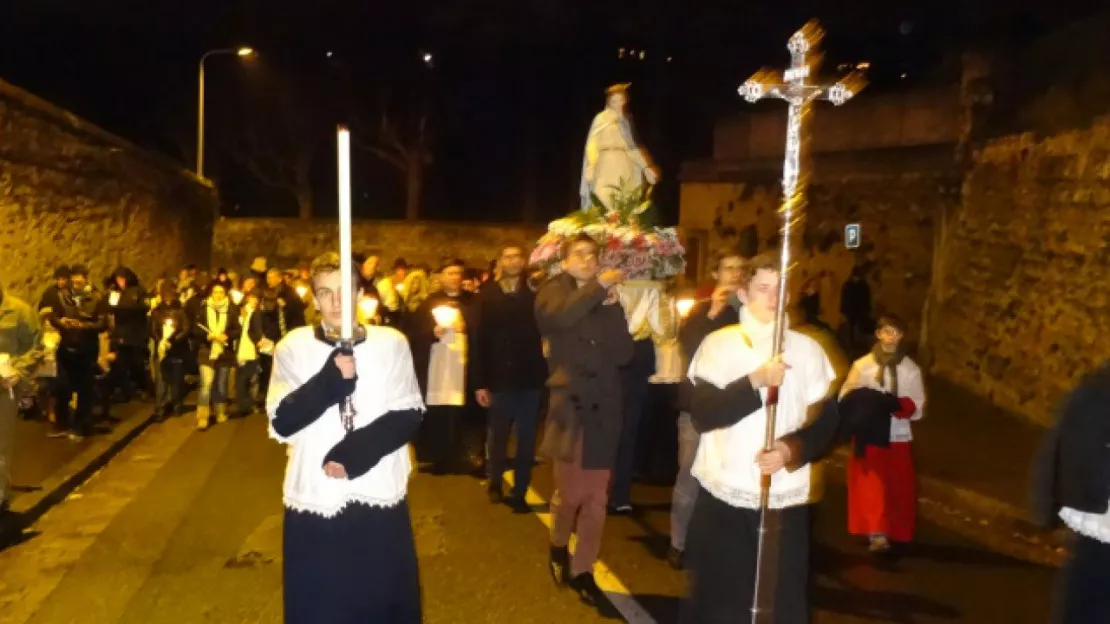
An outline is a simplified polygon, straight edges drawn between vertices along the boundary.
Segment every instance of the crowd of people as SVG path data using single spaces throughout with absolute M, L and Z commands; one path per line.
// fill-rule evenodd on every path
M 633 389 L 653 373 L 634 363 L 643 344 L 632 337 L 617 293 L 622 271 L 600 267 L 598 244 L 585 234 L 565 242 L 560 273 L 548 277 L 527 267 L 525 247 L 506 244 L 488 271 L 469 270 L 461 260 L 447 260 L 434 272 L 397 260 L 385 276 L 375 255 L 356 256 L 355 283 L 341 284 L 339 256 L 326 253 L 307 267 L 282 271 L 258 257 L 243 276 L 221 269 L 210 274 L 190 267 L 145 289 L 131 269 L 119 267 L 96 288 L 83 265 L 59 267 L 37 310 L 0 291 L 0 378 L 9 391 L 0 406 L 0 491 L 6 497 L 11 438 L 8 415 L 18 407 L 54 422 L 54 435 L 77 440 L 111 424 L 113 405 L 136 397 L 153 401 L 155 421 L 184 413 L 184 397 L 195 384 L 197 430 L 266 408 L 272 437 L 291 446 L 284 486 L 286 621 L 420 621 L 419 576 L 406 497 L 412 441 L 417 461 L 430 475 L 471 474 L 486 479 L 488 500 L 524 515 L 532 511 L 526 499 L 536 454 L 551 462 L 554 479 L 548 565 L 553 579 L 608 616 L 614 614 L 591 572 L 602 547 L 606 516 L 632 512 L 630 488 L 636 431 L 644 396 Z M 848 527 L 876 554 L 913 539 L 917 519 L 911 424 L 923 416 L 926 400 L 921 370 L 904 351 L 905 324 L 890 314 L 870 321 L 870 295 L 859 271 L 845 285 L 846 346 L 858 355 L 840 386 L 825 349 L 806 331 L 785 330 L 782 355 L 771 355 L 780 275 L 773 259 L 725 248 L 715 258 L 712 289 L 684 315 L 677 334 L 688 372 L 676 391 L 678 470 L 672 493 L 670 566 L 691 571 L 682 622 L 725 622 L 747 617 L 755 599 L 764 499 L 777 527 L 779 574 L 773 597 L 778 622 L 808 621 L 809 508 L 817 501 L 809 470 L 840 438 L 853 443 L 848 470 Z M 1059 495 L 1049 477 L 1042 489 L 1046 507 L 1086 537 L 1068 591 L 1089 594 L 1091 573 L 1105 560 L 1104 482 Z M 340 341 L 342 289 L 356 290 L 358 329 L 351 343 Z M 1056 447 L 1106 438 L 1078 436 L 1062 426 L 1050 447 L 1045 473 L 1061 470 Z M 1072 401 L 1072 423 L 1085 421 L 1103 385 Z M 776 396 L 778 422 L 772 446 L 763 448 L 770 397 Z M 805 322 L 820 310 L 807 286 L 798 315 Z M 515 427 L 512 490 L 503 490 Z M 1089 443 L 1082 458 L 1093 468 L 1102 456 Z M 375 579 L 370 593 L 351 579 Z

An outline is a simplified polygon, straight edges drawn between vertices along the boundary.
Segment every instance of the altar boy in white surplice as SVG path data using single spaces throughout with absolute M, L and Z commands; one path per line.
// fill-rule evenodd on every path
M 835 401 L 826 401 L 820 415 L 807 425 L 809 408 L 825 399 L 835 374 L 820 345 L 805 335 L 786 329 L 782 357 L 772 358 L 774 320 L 779 294 L 779 269 L 773 258 L 761 256 L 747 264 L 738 295 L 743 305 L 739 323 L 717 331 L 707 337 L 692 360 L 688 375 L 693 384 L 691 418 L 701 438 L 692 471 L 700 486 L 687 537 L 686 559 L 690 573 L 690 596 L 683 609 L 682 623 L 738 622 L 751 617 L 760 521 L 761 476 L 771 474 L 770 513 L 779 517 L 781 532 L 775 542 L 779 564 L 773 621 L 800 624 L 808 621 L 809 505 L 812 501 L 810 465 L 830 446 L 839 422 Z M 773 451 L 763 452 L 768 388 L 778 386 L 778 408 Z
M 283 564 L 285 623 L 290 624 L 319 624 L 335 622 L 388 622 L 398 624 L 417 624 L 422 621 L 417 560 L 407 500 L 407 485 L 411 468 L 407 444 L 419 426 L 423 409 L 407 343 L 400 333 L 388 327 L 365 326 L 357 330 L 350 349 L 336 343 L 342 321 L 342 289 L 351 287 L 358 292 L 357 279 L 344 285 L 338 255 L 330 252 L 312 262 L 311 281 L 322 324 L 294 328 L 277 344 L 267 400 L 271 436 L 290 447 L 284 483 Z M 340 404 L 351 395 L 355 414 L 350 423 L 341 418 Z

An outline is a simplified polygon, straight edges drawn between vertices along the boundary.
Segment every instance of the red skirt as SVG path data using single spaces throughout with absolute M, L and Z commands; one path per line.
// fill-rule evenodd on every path
M 912 540 L 916 522 L 916 491 L 915 472 L 909 443 L 891 443 L 889 448 L 867 446 L 863 457 L 851 456 L 848 465 L 848 529 L 851 534 L 868 536 L 883 533 L 890 541 L 907 542 Z

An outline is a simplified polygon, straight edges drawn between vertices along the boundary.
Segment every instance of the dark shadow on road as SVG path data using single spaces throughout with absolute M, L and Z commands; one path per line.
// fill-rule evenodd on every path
M 672 624 L 677 623 L 682 599 L 679 597 L 650 594 L 634 594 L 633 596 L 638 603 L 650 614 L 657 624 Z
M 903 561 L 916 560 L 963 566 L 973 566 L 1018 569 L 1035 569 L 1045 567 L 984 549 L 927 543 L 898 544 L 886 555 L 875 555 L 866 551 L 866 546 L 861 542 L 858 552 L 845 552 L 820 542 L 815 542 L 812 547 L 812 556 L 815 563 L 815 568 L 829 574 L 834 574 L 839 570 L 853 569 L 861 567 L 873 567 L 884 572 L 897 573 L 905 573 L 899 564 Z
M 629 541 L 636 542 L 640 544 L 649 555 L 657 559 L 665 559 L 670 546 L 670 541 L 669 536 L 653 531 L 649 529 L 647 535 L 632 537 Z
M 937 618 L 951 620 L 959 620 L 962 615 L 961 611 L 949 605 L 908 593 L 875 591 L 857 587 L 834 588 L 826 587 L 814 587 L 811 591 L 811 608 L 882 622 L 911 623 L 920 621 L 920 617 Z

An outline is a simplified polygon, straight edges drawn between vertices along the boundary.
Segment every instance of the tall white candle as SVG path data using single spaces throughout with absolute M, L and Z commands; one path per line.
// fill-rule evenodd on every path
M 342 318 L 340 332 L 341 339 L 350 341 L 353 337 L 354 319 L 354 310 L 352 286 L 353 269 L 352 264 L 351 215 L 350 132 L 345 126 L 338 126 L 338 192 L 339 214 L 339 249 L 341 272 L 341 298 Z

